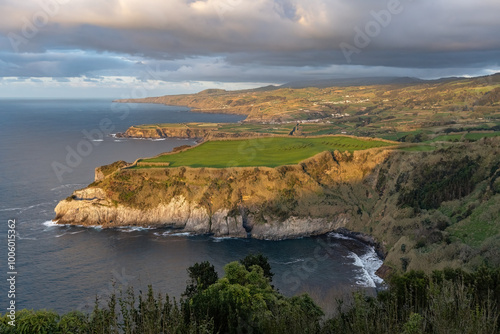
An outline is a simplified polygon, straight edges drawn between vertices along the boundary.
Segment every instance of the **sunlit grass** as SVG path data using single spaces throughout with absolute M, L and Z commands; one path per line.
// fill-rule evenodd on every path
M 256 139 L 236 140 L 209 141 L 191 149 L 175 154 L 167 154 L 154 158 L 141 160 L 141 162 L 169 162 L 171 167 L 185 166 L 196 167 L 235 167 L 262 166 L 273 167 L 290 164 L 296 164 L 323 151 L 353 151 L 394 145 L 395 144 L 377 140 L 368 140 L 342 136 L 324 136 L 326 137 L 308 138 L 282 137 L 268 137 Z

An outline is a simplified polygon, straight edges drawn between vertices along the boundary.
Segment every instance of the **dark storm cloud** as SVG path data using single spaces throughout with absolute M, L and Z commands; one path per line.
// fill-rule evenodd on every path
M 46 5 L 53 4 L 49 11 L 36 0 L 19 2 L 8 0 L 0 0 L 0 11 L 7 13 L 0 24 L 0 76 L 51 76 L 55 77 L 94 76 L 135 76 L 141 79 L 151 79 L 144 66 L 161 65 L 161 69 L 155 70 L 157 78 L 164 80 L 260 81 L 281 82 L 304 75 L 359 75 L 359 71 L 372 75 L 392 67 L 391 73 L 411 74 L 442 73 L 441 69 L 484 69 L 497 67 L 500 54 L 500 2 L 496 0 L 360 0 L 356 1 L 346 0 L 209 0 L 201 1 L 175 0 L 146 3 L 132 0 L 82 1 L 43 0 Z
M 368 50 L 351 56 L 352 61 L 349 65 L 378 66 L 384 66 L 406 68 L 427 68 L 458 67 L 471 68 L 486 67 L 489 65 L 500 65 L 500 49 L 491 49 L 493 50 L 469 51 L 440 51 L 430 52 L 415 50 L 417 51 L 393 50 L 390 52 L 383 50 Z M 227 56 L 226 60 L 232 64 L 239 65 L 282 66 L 298 67 L 306 65 L 313 67 L 322 67 L 326 65 L 343 65 L 348 63 L 341 51 L 328 51 L 311 51 L 297 52 L 292 58 L 285 52 L 234 53 Z

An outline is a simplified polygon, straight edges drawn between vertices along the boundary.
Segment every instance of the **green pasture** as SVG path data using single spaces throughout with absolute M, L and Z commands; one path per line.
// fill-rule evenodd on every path
M 478 140 L 484 137 L 493 137 L 500 136 L 500 132 L 491 132 L 487 133 L 468 133 L 465 135 L 465 139 L 473 141 Z
M 169 162 L 171 167 L 187 166 L 192 167 L 214 167 L 218 168 L 231 167 L 265 166 L 270 167 L 292 164 L 296 164 L 305 159 L 324 151 L 353 151 L 393 145 L 387 142 L 375 140 L 368 140 L 342 136 L 326 136 L 311 138 L 281 137 L 270 137 L 240 140 L 231 140 L 209 141 L 191 149 L 174 154 L 166 154 L 155 158 L 139 160 L 143 162 Z

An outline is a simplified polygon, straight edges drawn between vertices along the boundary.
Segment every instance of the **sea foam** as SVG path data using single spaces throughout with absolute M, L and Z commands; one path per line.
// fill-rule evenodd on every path
M 160 237 L 180 236 L 191 236 L 192 234 L 188 232 L 176 232 L 166 231 L 161 233 L 159 232 L 154 232 L 153 234 Z
M 58 224 L 55 222 L 51 220 L 49 221 L 47 221 L 43 223 L 43 225 L 49 227 L 56 226 L 60 226 L 62 225 Z
M 359 256 L 355 253 L 351 252 L 347 257 L 354 260 L 354 265 L 359 268 L 357 270 L 358 274 L 356 277 L 356 283 L 361 286 L 374 288 L 383 283 L 383 280 L 375 274 L 377 270 L 384 263 L 377 255 L 373 247 L 369 246 L 368 248 L 368 252 Z

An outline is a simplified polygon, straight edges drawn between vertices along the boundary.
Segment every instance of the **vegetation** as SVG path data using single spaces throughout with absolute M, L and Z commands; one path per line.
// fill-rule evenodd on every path
M 118 169 L 123 167 L 127 165 L 128 164 L 124 161 L 117 161 L 111 164 L 99 167 L 100 172 L 104 175 L 102 176 L 105 177 L 107 176 Z
M 429 275 L 414 271 L 401 275 L 394 275 L 388 281 L 388 288 L 374 297 L 368 297 L 361 292 L 356 292 L 350 300 L 331 302 L 337 304 L 337 313 L 330 317 L 325 317 L 322 311 L 307 294 L 288 298 L 275 291 L 260 265 L 251 265 L 249 269 L 239 262 L 231 262 L 224 267 L 225 276 L 218 279 L 210 263 L 206 262 L 188 268 L 191 282 L 197 286 L 195 290 L 187 288 L 190 293 L 178 302 L 160 293 L 155 294 L 151 286 L 146 293 L 135 294 L 132 288 L 111 295 L 102 306 L 98 299 L 90 315 L 72 311 L 62 315 L 52 311 L 42 310 L 36 311 L 22 310 L 17 313 L 15 328 L 9 325 L 7 314 L 0 317 L 0 333 L 16 333 L 130 333 L 301 333 L 351 333 L 356 334 L 471 333 L 500 333 L 500 321 L 498 309 L 500 302 L 500 269 L 490 269 L 483 267 L 474 272 L 448 269 L 434 272 Z M 240 261 L 248 263 L 258 260 L 265 268 L 269 266 L 266 257 L 251 255 Z
M 340 311 L 338 316 L 326 321 L 323 327 L 322 333 L 403 333 L 407 334 L 420 333 L 498 333 L 500 329 L 500 322 L 498 308 L 500 301 L 499 277 L 500 269 L 490 269 L 483 268 L 473 273 L 468 273 L 461 270 L 446 269 L 442 271 L 435 271 L 430 275 L 413 271 L 403 275 L 394 275 L 388 282 L 389 288 L 385 291 L 379 293 L 376 298 L 367 298 L 359 294 L 355 295 L 353 305 L 345 311 Z
M 472 177 L 478 168 L 478 162 L 473 160 L 468 155 L 459 160 L 455 160 L 448 165 L 446 163 L 438 165 L 433 165 L 425 164 L 420 166 L 419 170 L 410 189 L 405 188 L 401 189 L 399 200 L 399 205 L 409 205 L 417 209 L 434 209 L 439 207 L 443 201 L 448 201 L 463 197 L 471 193 L 474 188 L 475 184 Z
M 218 275 L 216 271 L 214 266 L 207 261 L 203 262 L 194 264 L 192 267 L 188 268 L 188 275 L 190 280 L 183 295 L 189 298 L 191 298 L 207 288 L 218 280 Z
M 241 260 L 240 261 L 241 264 L 244 265 L 247 270 L 251 270 L 251 267 L 255 265 L 259 266 L 263 271 L 264 276 L 271 282 L 274 275 L 274 273 L 272 273 L 270 263 L 269 265 L 268 260 L 264 255 L 260 254 L 255 255 L 253 254 L 249 254 L 248 256 Z
M 341 136 L 326 136 L 324 137 L 303 138 L 289 137 L 269 137 L 253 139 L 209 141 L 191 149 L 174 154 L 166 154 L 155 158 L 139 160 L 142 164 L 169 162 L 170 167 L 188 166 L 193 167 L 227 167 L 260 166 L 274 167 L 283 165 L 296 164 L 323 151 L 332 151 L 336 150 L 353 152 L 353 151 L 394 145 L 389 142 L 377 140 L 370 140 Z

